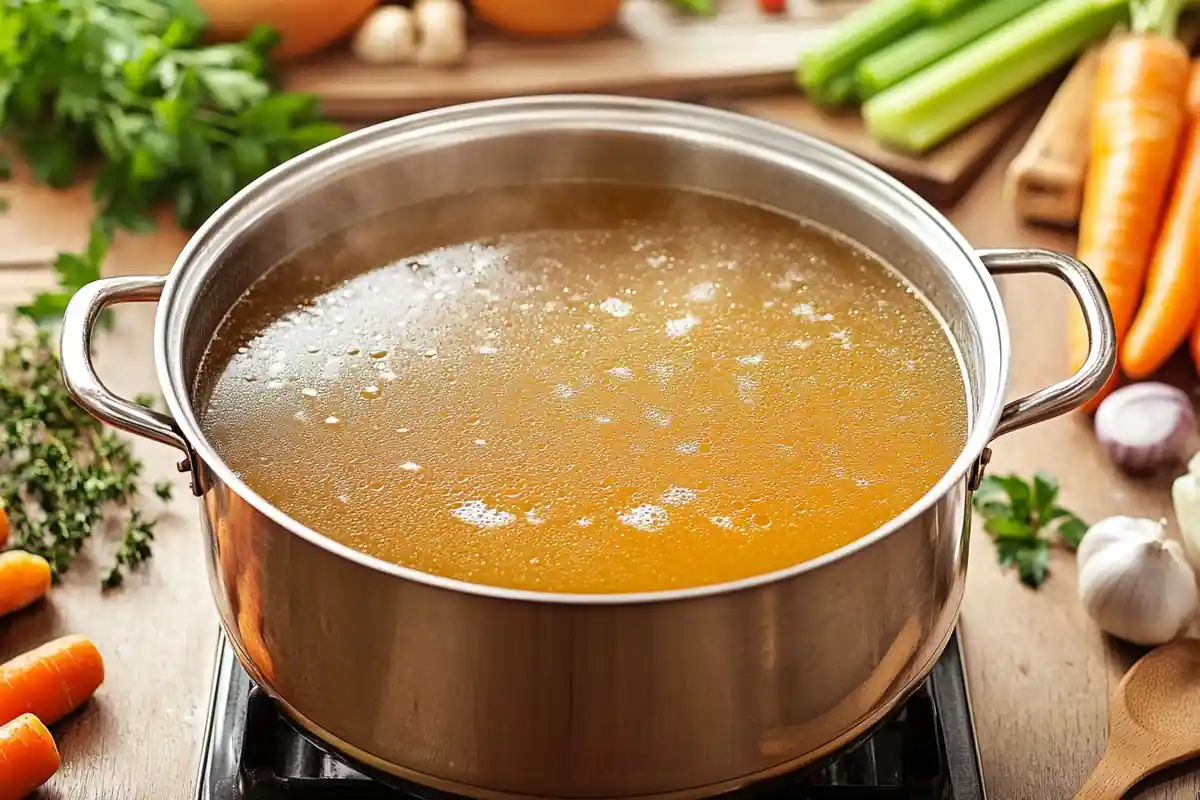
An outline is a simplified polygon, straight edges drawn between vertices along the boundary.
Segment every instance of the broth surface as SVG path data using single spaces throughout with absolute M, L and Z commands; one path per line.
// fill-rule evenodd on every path
M 572 593 L 651 591 L 704 585 L 765 573 L 818 557 L 867 534 L 918 500 L 949 468 L 966 440 L 967 414 L 962 368 L 945 330 L 921 297 L 875 258 L 807 223 L 735 201 L 673 190 L 594 184 L 496 190 L 428 204 L 323 243 L 269 273 L 236 304 L 206 358 L 207 405 L 201 416 L 203 431 L 223 459 L 260 495 L 302 523 L 350 547 L 427 572 L 482 584 Z

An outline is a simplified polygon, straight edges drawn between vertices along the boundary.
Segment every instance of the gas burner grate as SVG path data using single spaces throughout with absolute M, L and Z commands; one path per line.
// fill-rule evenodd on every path
M 901 710 L 863 741 L 804 777 L 784 776 L 729 796 L 731 800 L 952 800 L 985 800 L 960 651 L 955 635 L 925 684 L 907 702 Z M 251 683 L 223 639 L 219 650 L 208 729 L 205 738 L 197 800 L 452 800 L 452 796 L 419 787 L 397 790 L 371 780 L 314 746 L 281 717 L 272 701 Z

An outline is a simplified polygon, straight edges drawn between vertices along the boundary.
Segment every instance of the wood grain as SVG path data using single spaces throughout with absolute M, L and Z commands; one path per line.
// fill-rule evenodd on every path
M 1200 640 L 1185 638 L 1153 649 L 1128 671 L 1113 694 L 1110 704 L 1107 747 L 1103 757 L 1074 800 L 1121 800 L 1131 788 L 1151 774 L 1200 755 Z
M 326 53 L 284 70 L 283 81 L 287 89 L 312 93 L 320 97 L 326 112 L 337 118 L 378 120 L 451 104 L 502 97 L 565 92 L 581 92 L 691 98 L 719 94 L 771 91 L 790 88 L 800 53 L 848 11 L 862 5 L 865 0 L 791 0 L 787 16 L 771 17 L 758 12 L 755 0 L 725 0 L 712 18 L 688 16 L 657 0 L 625 0 L 618 28 L 586 38 L 555 41 L 521 39 L 484 28 L 472 33 L 468 63 L 452 70 L 362 64 L 345 51 Z
M 0 658 L 73 631 L 93 637 L 108 659 L 108 678 L 94 702 L 55 728 L 66 763 L 41 800 L 191 800 L 217 628 L 202 564 L 203 547 L 195 508 L 180 484 L 170 519 L 162 526 L 151 567 L 123 590 L 103 595 L 98 586 L 100 571 L 81 564 L 44 604 L 0 621 Z M 990 800 L 1056 800 L 1072 796 L 1103 753 L 1109 695 L 1138 651 L 1117 647 L 1101 636 L 1079 607 L 1071 556 L 1055 553 L 1052 578 L 1036 593 L 998 569 L 989 537 L 976 531 L 963 617 L 963 638 L 985 778 Z M 1125 480 L 1107 464 L 1083 420 L 1067 417 L 998 439 L 991 472 L 1047 470 L 1061 478 L 1064 503 L 1091 521 L 1118 512 L 1156 517 L 1170 512 L 1165 483 Z M 11 211 L 0 219 L 6 254 L 0 254 L 0 304 L 15 302 L 46 276 L 23 268 L 3 268 L 9 257 L 45 257 L 57 247 L 83 242 L 89 208 L 85 189 L 63 195 L 30 187 L 20 176 L 0 192 L 11 201 Z M 1051 279 L 1038 276 L 1008 279 L 1002 284 L 1015 347 L 1011 395 L 1033 391 L 1064 375 L 1066 359 L 1063 314 L 1068 292 Z M 949 216 L 977 246 L 1072 246 L 1066 235 L 1021 227 L 1001 200 L 1004 167 L 1023 137 L 1014 135 L 1012 143 Z M 153 308 L 120 308 L 114 333 L 96 346 L 104 373 L 118 390 L 130 392 L 154 387 L 148 341 Z M 164 271 L 185 238 L 177 231 L 166 228 L 151 237 L 122 239 L 111 265 L 121 272 Z M 1182 768 L 1133 796 L 1150 800 L 1193 800 L 1200 785 L 1196 771 Z M 170 449 L 138 441 L 136 448 L 149 464 L 151 476 L 178 480 Z
M 1009 165 L 1006 195 L 1020 217 L 1028 221 L 1073 226 L 1078 220 L 1089 153 L 1092 95 L 1098 70 L 1101 43 L 1088 49 L 1077 61 L 1055 95 L 1022 149 Z

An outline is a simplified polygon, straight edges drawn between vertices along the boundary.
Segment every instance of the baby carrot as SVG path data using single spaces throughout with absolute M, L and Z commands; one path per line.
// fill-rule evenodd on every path
M 0 800 L 19 800 L 31 794 L 50 779 L 60 766 L 60 756 L 52 736 L 43 723 L 33 714 L 25 714 L 0 728 Z
M 0 724 L 6 723 L 25 713 L 34 714 L 44 722 L 52 725 L 74 710 L 92 695 L 104 680 L 104 666 L 101 656 L 93 644 L 83 636 L 67 636 L 48 643 L 0 666 Z
M 51 569 L 49 563 L 42 557 L 21 551 L 14 550 L 0 553 L 0 616 L 6 615 L 29 605 L 44 596 L 51 584 Z
M 1118 347 L 1122 347 L 1137 309 L 1174 166 L 1176 150 L 1183 131 L 1190 64 L 1186 48 L 1173 36 L 1180 3 L 1133 3 L 1133 33 L 1110 40 L 1102 49 L 1094 92 L 1091 152 L 1080 220 L 1078 257 L 1094 271 L 1107 295 L 1115 323 Z M 1077 310 L 1070 317 L 1071 360 L 1077 369 L 1087 357 L 1087 331 Z M 1085 408 L 1092 411 L 1116 384 L 1116 375 Z
M 1189 104 L 1189 121 L 1175 183 L 1167 208 L 1150 265 L 1145 294 L 1120 354 L 1122 368 L 1129 377 L 1139 379 L 1147 377 L 1163 365 L 1186 339 L 1200 310 L 1200 119 L 1196 118 L 1197 109 Z M 1192 71 L 1190 94 L 1193 98 L 1200 89 L 1200 66 Z

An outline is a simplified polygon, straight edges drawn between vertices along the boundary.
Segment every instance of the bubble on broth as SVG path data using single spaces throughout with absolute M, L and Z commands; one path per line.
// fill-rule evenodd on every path
M 687 295 L 687 299 L 693 302 L 702 303 L 712 300 L 716 292 L 716 284 L 710 281 L 706 281 L 695 285 L 689 291 Z
M 667 511 L 658 505 L 643 504 L 619 513 L 617 517 L 621 524 L 640 531 L 652 533 L 659 531 L 669 523 L 669 517 Z
M 662 409 L 651 407 L 644 411 L 644 418 L 654 425 L 660 427 L 665 427 L 671 424 L 672 416 Z
M 686 335 L 702 321 L 690 314 L 678 319 L 669 320 L 665 326 L 667 335 L 674 338 L 681 337 Z
M 456 508 L 451 512 L 454 517 L 460 521 L 481 529 L 499 528 L 512 524 L 516 519 L 515 515 L 509 512 L 491 508 L 481 501 L 476 500 L 464 503 Z
M 632 311 L 632 306 L 628 303 L 616 297 L 611 297 L 600 303 L 600 309 L 606 313 L 614 317 L 619 318 L 627 317 Z
M 693 502 L 698 496 L 696 490 L 679 486 L 672 486 L 663 492 L 660 500 L 664 506 L 681 506 Z

